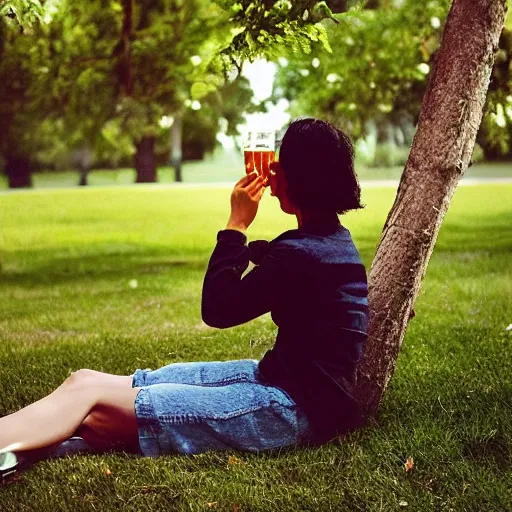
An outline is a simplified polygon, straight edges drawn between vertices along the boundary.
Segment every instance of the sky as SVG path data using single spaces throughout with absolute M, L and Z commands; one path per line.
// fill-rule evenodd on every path
M 256 100 L 261 101 L 269 97 L 272 92 L 272 88 L 276 67 L 274 63 L 268 62 L 262 59 L 257 59 L 253 63 L 245 62 L 243 68 L 243 73 L 249 80 L 255 96 Z M 286 112 L 288 105 L 287 100 L 282 100 L 276 105 L 272 106 L 267 114 L 253 114 L 247 115 L 247 125 L 251 128 L 279 129 L 288 122 L 290 117 Z
M 273 82 L 276 70 L 275 64 L 261 59 L 257 59 L 252 63 L 246 62 L 243 66 L 242 74 L 247 77 L 253 90 L 256 102 L 262 101 L 269 97 L 272 93 Z M 259 113 L 246 115 L 247 124 L 238 126 L 239 131 L 244 139 L 248 131 L 256 129 L 261 130 L 278 130 L 289 121 L 290 117 L 286 112 L 288 105 L 288 100 L 280 100 L 277 105 L 269 105 L 268 113 Z M 225 148 L 234 148 L 234 142 L 231 137 L 227 137 L 224 133 L 218 133 L 217 138 Z

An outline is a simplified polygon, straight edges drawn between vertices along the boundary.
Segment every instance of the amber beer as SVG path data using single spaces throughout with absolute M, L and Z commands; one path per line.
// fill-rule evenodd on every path
M 245 169 L 247 174 L 257 171 L 267 181 L 270 173 L 270 166 L 275 159 L 275 144 L 276 132 L 273 130 L 259 129 L 251 129 L 247 134 L 243 145 Z
M 274 162 L 275 156 L 275 151 L 269 150 L 250 150 L 246 149 L 244 152 L 244 156 L 245 168 L 247 174 L 249 174 L 255 170 L 257 170 L 259 174 L 261 174 L 266 181 L 269 176 L 270 168 L 270 164 Z

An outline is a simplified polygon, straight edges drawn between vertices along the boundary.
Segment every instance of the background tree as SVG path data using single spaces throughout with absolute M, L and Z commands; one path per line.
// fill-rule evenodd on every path
M 31 165 L 32 147 L 41 141 L 41 133 L 37 128 L 45 117 L 48 106 L 45 86 L 48 70 L 48 61 L 39 54 L 42 41 L 40 26 L 23 28 L 2 16 L 0 20 L 0 152 L 4 160 L 4 169 L 9 181 L 9 186 L 14 188 L 31 186 Z
M 355 139 L 366 138 L 366 142 L 358 146 L 368 152 L 368 145 L 378 141 L 374 161 L 372 151 L 364 163 L 395 164 L 405 157 L 405 151 L 397 151 L 397 144 L 409 149 L 427 84 L 428 74 L 434 63 L 450 1 L 439 0 L 423 4 L 408 0 L 404 0 L 400 6 L 386 6 L 384 2 L 375 10 L 353 11 L 339 17 L 339 25 L 326 24 L 329 42 L 337 50 L 331 53 L 318 46 L 308 55 L 291 51 L 280 60 L 274 92 L 276 99 L 283 97 L 291 101 L 291 115 L 300 115 L 305 112 L 325 118 L 345 128 Z M 487 160 L 511 156 L 510 133 L 512 68 L 510 64 L 510 31 L 506 29 L 502 33 L 484 118 L 478 139 Z
M 91 8 L 85 13 L 67 2 L 48 2 L 44 6 L 41 21 L 30 26 L 20 26 L 13 23 L 7 26 L 3 17 L 2 58 L 0 64 L 0 108 L 2 112 L 0 143 L 0 150 L 5 159 L 5 170 L 9 178 L 10 186 L 29 186 L 30 165 L 38 153 L 62 147 L 62 136 L 66 142 L 68 150 L 86 150 L 94 145 L 102 126 L 114 110 L 112 83 L 104 80 L 110 58 L 106 52 L 105 40 L 97 37 L 99 31 L 111 30 L 112 35 L 115 24 L 115 11 L 111 10 L 112 1 L 93 1 L 88 4 Z
M 494 160 L 512 157 L 512 16 L 509 16 L 507 26 L 501 34 L 496 60 L 491 79 L 488 97 L 486 103 L 484 116 L 477 140 L 483 151 L 486 160 Z
M 327 24 L 327 30 L 330 43 L 337 50 L 330 53 L 318 46 L 308 55 L 292 52 L 279 61 L 274 90 L 275 99 L 283 97 L 290 101 L 290 110 L 293 116 L 308 114 L 322 117 L 344 128 L 356 140 L 373 134 L 377 142 L 385 145 L 385 150 L 391 154 L 396 143 L 410 147 L 429 71 L 441 37 L 443 21 L 446 17 L 449 5 L 449 0 L 436 0 L 425 5 L 411 0 L 405 0 L 400 7 L 382 7 L 378 10 L 359 10 L 339 16 L 339 25 Z
M 51 118 L 62 125 L 65 131 L 66 148 L 69 155 L 67 161 L 80 170 L 80 185 L 87 185 L 87 174 L 93 163 L 96 154 L 106 147 L 105 128 L 107 123 L 116 116 L 116 83 L 111 71 L 115 61 L 112 52 L 112 41 L 118 37 L 120 24 L 118 3 L 110 0 L 93 0 L 89 2 L 61 2 L 49 12 L 46 24 L 48 51 L 51 57 L 51 83 L 48 84 L 53 95 Z
M 120 40 L 113 53 L 118 57 L 116 76 L 121 98 L 118 104 L 118 115 L 122 121 L 122 126 L 132 135 L 136 149 L 135 162 L 138 182 L 156 181 L 156 167 L 154 151 L 161 118 L 165 115 L 178 119 L 182 119 L 184 102 L 192 96 L 196 101 L 223 83 L 222 64 L 215 57 L 230 39 L 226 34 L 228 19 L 220 8 L 204 0 L 192 0 L 186 3 L 179 0 L 145 0 L 132 5 L 131 1 L 123 1 L 123 26 Z

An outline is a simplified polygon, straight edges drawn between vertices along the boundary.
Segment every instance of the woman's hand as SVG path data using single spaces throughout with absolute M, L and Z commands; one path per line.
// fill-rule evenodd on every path
M 257 212 L 259 203 L 265 191 L 264 182 L 263 178 L 255 171 L 240 179 L 236 184 L 231 195 L 231 215 L 226 229 L 234 229 L 240 231 L 245 232 L 254 219 Z

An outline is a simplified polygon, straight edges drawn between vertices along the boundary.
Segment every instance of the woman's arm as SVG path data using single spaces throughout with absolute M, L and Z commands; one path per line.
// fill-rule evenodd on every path
M 246 244 L 246 238 L 245 234 L 232 230 L 225 230 L 218 233 L 218 241 L 210 260 L 204 281 L 202 297 L 202 315 L 204 322 L 213 327 L 226 328 L 241 324 L 270 311 L 274 302 L 280 293 L 286 268 L 286 264 L 288 249 L 281 244 L 273 247 L 258 266 L 242 278 L 242 276 L 249 264 L 249 250 Z
M 247 240 L 245 232 L 256 216 L 258 206 L 265 189 L 263 180 L 256 172 L 245 176 L 235 185 L 231 197 L 231 213 L 226 229 L 218 233 L 216 246 L 211 257 L 203 284 L 202 303 L 202 315 L 204 322 L 213 327 L 224 328 L 240 324 L 268 312 L 271 308 L 272 298 L 275 294 L 277 278 L 279 274 L 279 258 L 271 254 L 264 258 L 261 265 L 255 268 L 242 279 L 242 275 L 248 267 L 250 252 L 246 244 Z

